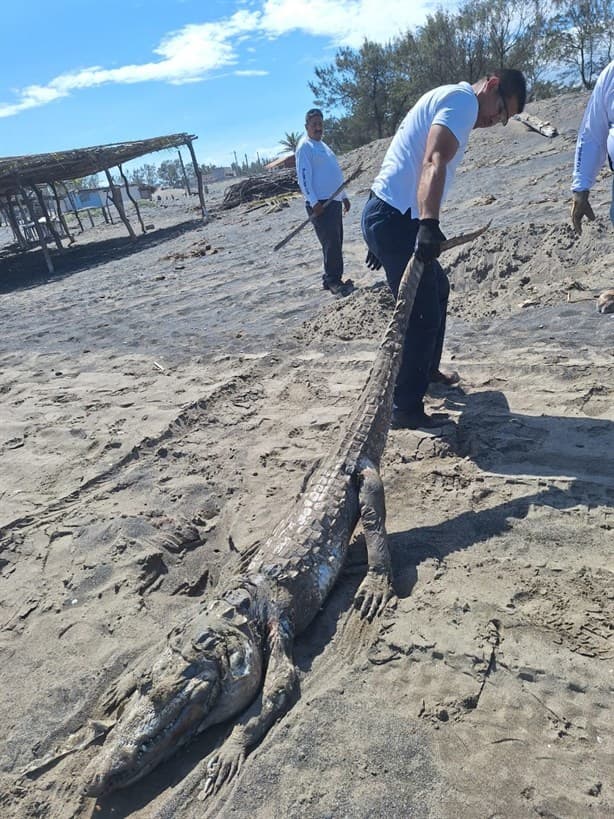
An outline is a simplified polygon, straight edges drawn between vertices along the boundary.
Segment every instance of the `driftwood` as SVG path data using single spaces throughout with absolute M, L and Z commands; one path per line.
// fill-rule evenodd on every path
M 299 190 L 295 169 L 281 169 L 261 176 L 248 178 L 229 187 L 225 193 L 221 208 L 228 209 L 235 207 L 243 203 L 273 198 L 282 194 L 295 192 Z
M 549 138 L 554 137 L 558 135 L 558 130 L 549 122 L 540 119 L 524 112 L 522 113 L 516 114 L 514 118 L 521 122 L 530 129 L 535 131 Z

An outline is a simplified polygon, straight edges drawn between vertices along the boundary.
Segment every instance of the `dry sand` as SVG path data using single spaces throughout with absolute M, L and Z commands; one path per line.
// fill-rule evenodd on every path
M 209 815 L 233 817 L 604 817 L 614 815 L 612 701 L 614 682 L 612 547 L 614 488 L 614 316 L 596 312 L 595 296 L 614 285 L 614 234 L 608 220 L 609 176 L 604 172 L 591 198 L 599 218 L 577 240 L 568 223 L 568 189 L 575 134 L 587 96 L 570 95 L 528 107 L 560 128 L 550 141 L 519 124 L 475 133 L 441 223 L 448 235 L 493 221 L 487 236 L 444 257 L 453 287 L 444 363 L 461 372 L 459 387 L 433 389 L 428 405 L 452 414 L 440 434 L 392 430 L 382 467 L 398 598 L 359 646 L 346 637 L 353 594 L 365 569 L 361 537 L 328 605 L 296 646 L 301 696 L 248 759 L 240 778 L 208 808 Z M 190 773 L 221 734 L 198 741 L 141 782 L 101 801 L 78 802 L 79 773 L 97 751 L 82 727 L 100 714 L 98 699 L 117 676 L 186 614 L 244 550 L 263 540 L 298 493 L 310 468 L 335 442 L 368 372 L 392 304 L 381 275 L 366 270 L 359 221 L 365 195 L 387 145 L 382 140 L 343 158 L 348 170 L 362 160 L 366 170 L 352 189 L 353 208 L 346 220 L 346 271 L 359 287 L 350 298 L 335 301 L 320 288 L 320 251 L 309 229 L 276 254 L 271 247 L 305 216 L 299 197 L 279 214 L 239 207 L 202 226 L 193 200 L 177 199 L 146 213 L 157 228 L 132 244 L 118 225 L 87 230 L 47 278 L 40 253 L 0 257 L 1 381 L 0 565 L 1 699 L 0 817 L 153 817 L 162 810 L 181 819 L 204 816 L 206 808 L 189 789 Z M 219 203 L 222 189 L 214 189 L 209 204 Z

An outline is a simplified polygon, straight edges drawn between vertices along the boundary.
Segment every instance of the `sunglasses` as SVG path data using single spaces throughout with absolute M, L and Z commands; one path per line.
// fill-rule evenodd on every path
M 510 117 L 508 107 L 500 85 L 497 88 L 500 99 L 500 121 L 503 126 L 507 125 Z

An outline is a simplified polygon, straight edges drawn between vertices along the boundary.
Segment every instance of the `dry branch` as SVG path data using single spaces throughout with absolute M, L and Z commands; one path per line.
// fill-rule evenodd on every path
M 272 198 L 284 194 L 296 192 L 299 190 L 295 169 L 281 169 L 262 176 L 248 178 L 231 186 L 226 190 L 222 204 L 222 209 L 229 209 L 244 203 Z

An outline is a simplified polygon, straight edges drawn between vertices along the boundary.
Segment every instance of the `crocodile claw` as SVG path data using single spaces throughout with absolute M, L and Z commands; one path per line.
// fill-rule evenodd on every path
M 369 570 L 359 587 L 354 599 L 354 606 L 359 612 L 361 618 L 366 619 L 370 622 L 382 613 L 387 603 L 392 596 L 392 592 L 388 574 Z
M 217 793 L 224 784 L 230 782 L 240 771 L 246 755 L 244 746 L 229 739 L 219 751 L 212 754 L 206 765 L 206 775 L 203 788 L 198 795 L 198 799 L 202 801 Z

